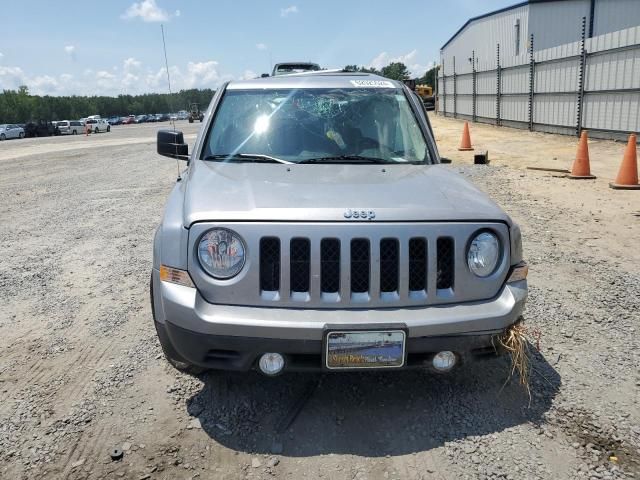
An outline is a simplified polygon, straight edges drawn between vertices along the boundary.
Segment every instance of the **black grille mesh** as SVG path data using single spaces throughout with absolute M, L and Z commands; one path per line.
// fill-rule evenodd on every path
M 351 291 L 355 293 L 369 292 L 370 256 L 370 247 L 368 239 L 353 239 L 351 242 Z
M 380 288 L 381 292 L 394 292 L 398 290 L 398 286 L 399 250 L 399 244 L 397 239 L 387 238 L 380 241 Z
M 310 279 L 310 243 L 309 239 L 301 238 L 293 238 L 290 244 L 290 280 L 291 290 L 294 292 L 308 292 Z
M 260 241 L 260 288 L 264 291 L 278 291 L 280 287 L 280 240 L 275 237 L 263 237 Z
M 427 262 L 427 251 L 426 240 L 423 238 L 411 238 L 409 244 L 409 291 L 417 291 L 426 290 Z
M 321 241 L 321 292 L 334 293 L 339 292 L 340 284 L 340 240 L 328 238 Z
M 437 281 L 436 283 L 437 289 L 447 289 L 453 287 L 454 265 L 454 246 L 453 239 L 449 237 L 442 237 L 437 239 Z

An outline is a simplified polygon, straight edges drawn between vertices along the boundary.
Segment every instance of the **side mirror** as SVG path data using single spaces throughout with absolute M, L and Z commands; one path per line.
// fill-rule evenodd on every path
M 440 163 L 443 164 L 451 164 L 452 162 L 452 160 L 448 158 L 444 157 L 441 157 L 440 159 Z
M 157 154 L 182 160 L 189 160 L 188 149 L 188 145 L 184 141 L 184 137 L 182 131 L 166 130 L 159 130 L 157 134 Z
M 269 77 L 269 74 L 267 73 L 263 73 L 262 75 L 261 73 L 261 78 L 265 78 Z

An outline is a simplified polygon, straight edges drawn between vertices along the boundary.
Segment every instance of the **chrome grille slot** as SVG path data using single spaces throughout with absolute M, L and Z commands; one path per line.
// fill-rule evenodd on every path
M 411 238 L 409 242 L 409 290 L 413 292 L 426 291 L 427 286 L 426 282 L 427 276 L 427 241 L 423 238 Z
M 380 292 L 398 292 L 399 276 L 399 244 L 397 239 L 391 238 L 385 238 L 380 241 Z
M 290 243 L 290 287 L 292 292 L 308 292 L 310 285 L 310 243 L 309 239 L 303 238 L 293 238 Z
M 277 292 L 280 288 L 280 240 L 276 237 L 263 237 L 260 241 L 260 289 L 264 292 Z
M 320 246 L 321 258 L 321 266 L 320 270 L 321 278 L 321 291 L 328 293 L 335 293 L 339 292 L 340 286 L 340 240 L 333 238 L 326 238 L 321 240 Z
M 454 243 L 453 238 L 447 237 L 441 237 L 437 239 L 437 277 L 436 288 L 439 290 L 452 289 L 454 284 Z
M 365 293 L 369 292 L 370 282 L 370 244 L 368 239 L 359 238 L 351 240 L 351 293 Z

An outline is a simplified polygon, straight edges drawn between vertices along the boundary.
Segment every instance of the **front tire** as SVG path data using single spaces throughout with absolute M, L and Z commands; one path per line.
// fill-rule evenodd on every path
M 6 138 L 5 134 L 0 134 L 0 141 L 2 141 L 6 140 Z
M 93 133 L 97 133 L 95 134 L 99 133 L 99 128 L 96 127 Z
M 198 375 L 204 373 L 207 369 L 194 365 L 185 360 L 174 348 L 163 325 L 156 321 L 153 290 L 153 274 L 150 280 L 150 297 L 152 314 L 157 335 L 166 360 L 176 369 L 182 372 L 192 375 Z
M 107 132 L 110 132 L 110 126 L 107 127 Z
M 19 138 L 22 139 L 23 139 L 25 135 L 24 132 L 20 132 L 19 134 Z

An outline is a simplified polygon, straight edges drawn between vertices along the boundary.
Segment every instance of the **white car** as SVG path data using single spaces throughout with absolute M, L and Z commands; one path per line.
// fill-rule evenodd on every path
M 75 135 L 84 133 L 84 124 L 80 121 L 71 121 L 65 120 L 63 121 L 59 121 L 56 125 L 60 132 L 60 134 L 71 134 Z
M 89 132 L 90 133 L 110 132 L 111 127 L 108 122 L 104 119 L 96 119 L 88 118 L 86 121 L 86 125 Z
M 11 124 L 2 124 L 0 127 L 0 142 L 7 139 L 18 138 L 22 138 L 25 136 L 23 128 L 17 125 Z

